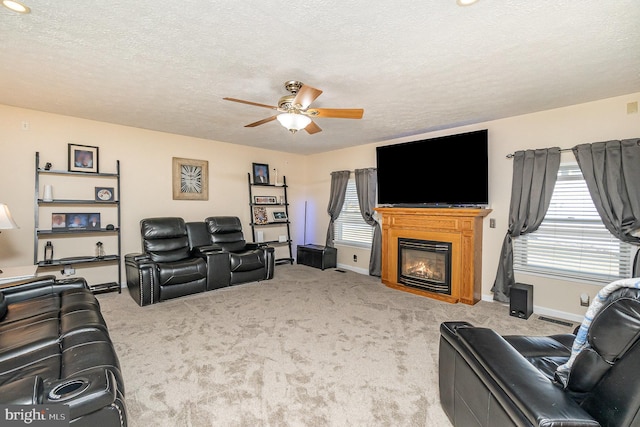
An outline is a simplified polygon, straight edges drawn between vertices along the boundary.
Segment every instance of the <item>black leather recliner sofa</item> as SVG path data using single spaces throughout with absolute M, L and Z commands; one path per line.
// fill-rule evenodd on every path
M 202 222 L 186 222 L 180 217 L 166 217 L 145 219 L 141 221 L 141 229 L 143 253 L 125 254 L 125 268 L 127 284 L 130 294 L 139 305 L 143 306 L 178 297 L 248 282 L 273 279 L 274 270 L 274 249 L 265 245 L 248 243 L 244 240 L 240 220 L 236 217 L 211 217 Z
M 440 326 L 439 371 L 439 388 L 442 407 L 455 426 L 618 426 L 640 426 L 640 289 L 622 288 L 613 292 L 603 307 L 592 320 L 587 337 L 588 347 L 577 354 L 569 372 L 566 388 L 555 370 L 569 360 L 575 335 L 565 334 L 544 337 L 526 336 L 501 336 L 491 329 L 476 327 L 466 322 L 445 322 Z
M 124 399 L 124 385 L 118 359 L 102 316 L 98 302 L 83 279 L 56 280 L 55 276 L 42 276 L 37 278 L 0 284 L 0 405 L 45 405 L 66 404 L 69 408 L 70 422 L 72 426 L 105 427 L 127 426 L 127 420 Z

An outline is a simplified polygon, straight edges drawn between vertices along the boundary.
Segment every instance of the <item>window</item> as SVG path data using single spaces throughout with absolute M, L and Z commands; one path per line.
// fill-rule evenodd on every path
M 594 205 L 579 167 L 576 163 L 561 164 L 548 211 L 539 229 L 534 232 L 514 239 L 514 270 L 527 273 L 540 274 L 551 277 L 570 279 L 606 284 L 618 279 L 631 277 L 632 245 L 620 241 L 605 228 Z
M 340 214 L 338 218 L 334 223 L 334 227 L 335 243 L 345 245 L 356 246 L 370 248 L 373 236 L 373 228 L 365 222 L 360 212 L 355 182 L 355 179 L 350 179 L 347 185 L 344 203 Z

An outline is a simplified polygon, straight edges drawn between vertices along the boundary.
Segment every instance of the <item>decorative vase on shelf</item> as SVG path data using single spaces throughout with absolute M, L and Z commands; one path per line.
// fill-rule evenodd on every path
M 52 263 L 53 259 L 53 246 L 51 241 L 47 241 L 44 250 L 44 259 L 45 263 L 49 264 Z
M 275 168 L 273 169 L 274 173 L 274 184 L 275 186 L 279 186 L 281 185 L 278 181 L 278 170 Z
M 47 185 L 44 186 L 43 195 L 43 196 L 42 200 L 46 202 L 51 202 L 53 201 L 52 190 L 52 186 L 47 184 Z

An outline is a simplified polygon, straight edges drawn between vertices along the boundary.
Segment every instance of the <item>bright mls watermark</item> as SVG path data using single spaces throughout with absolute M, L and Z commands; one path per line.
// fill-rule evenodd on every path
M 51 405 L 0 405 L 0 426 L 26 426 L 49 427 L 68 427 L 70 418 L 68 405 L 60 404 L 53 404 Z

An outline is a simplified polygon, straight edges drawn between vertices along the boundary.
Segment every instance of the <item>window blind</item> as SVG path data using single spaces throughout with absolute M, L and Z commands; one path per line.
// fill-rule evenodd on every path
M 561 165 L 548 211 L 539 229 L 534 232 L 514 239 L 514 270 L 524 272 L 535 273 L 558 278 L 568 278 L 604 284 L 618 279 L 631 277 L 633 246 L 619 240 L 606 229 L 594 205 L 578 165 L 574 163 Z
M 334 223 L 334 229 L 335 243 L 346 245 L 370 248 L 371 246 L 373 234 L 373 228 L 365 222 L 360 212 L 356 187 L 354 179 L 349 179 L 347 186 L 344 205 L 338 218 Z

